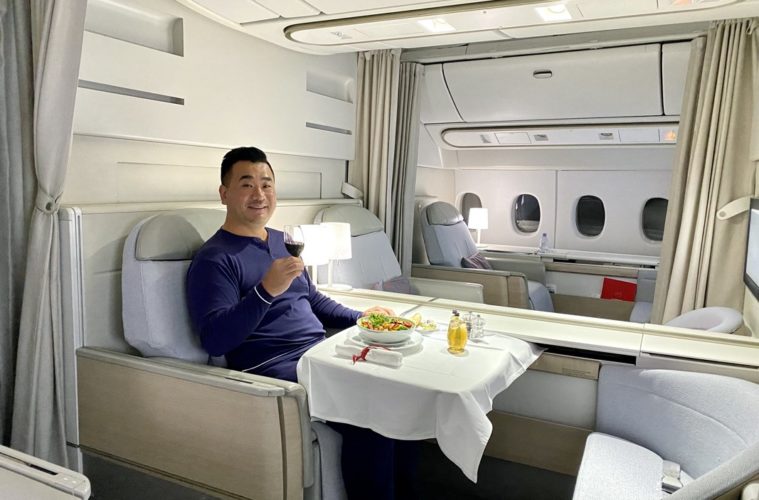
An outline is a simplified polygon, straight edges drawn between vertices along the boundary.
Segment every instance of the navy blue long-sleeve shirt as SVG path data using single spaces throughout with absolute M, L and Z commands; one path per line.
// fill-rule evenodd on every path
M 255 237 L 239 236 L 221 229 L 204 244 L 193 259 L 187 274 L 187 300 L 190 316 L 203 347 L 212 356 L 225 355 L 229 368 L 295 381 L 297 361 L 307 349 L 324 339 L 325 327 L 347 328 L 356 322 L 361 313 L 343 306 L 318 292 L 305 272 L 295 279 L 287 290 L 277 297 L 271 297 L 261 285 L 261 281 L 275 259 L 289 256 L 285 247 L 282 232 L 267 228 L 268 236 L 267 242 Z

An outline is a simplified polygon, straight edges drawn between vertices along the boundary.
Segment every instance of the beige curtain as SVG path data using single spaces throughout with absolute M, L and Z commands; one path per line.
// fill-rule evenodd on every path
M 28 0 L 15 0 L 0 3 L 0 76 L 4 91 L 0 93 L 0 209 L 3 215 L 0 219 L 0 444 L 10 445 L 17 342 L 20 321 L 28 229 L 36 188 L 36 182 L 33 169 L 32 136 L 33 75 L 32 70 L 31 12 Z
M 67 462 L 64 422 L 62 338 L 59 255 L 58 204 L 62 193 L 71 143 L 74 106 L 83 36 L 86 0 L 31 0 L 32 54 L 34 74 L 33 146 L 35 172 L 38 185 L 30 229 L 18 348 L 12 435 L 12 447 L 65 466 Z
M 391 178 L 390 201 L 391 212 L 386 221 L 386 226 L 395 253 L 400 263 L 403 274 L 408 276 L 411 272 L 412 256 L 413 227 L 416 175 L 416 169 L 418 161 L 418 141 L 420 125 L 418 91 L 423 75 L 423 65 L 414 63 L 402 63 L 400 71 L 396 139 L 395 143 L 394 160 Z
M 355 154 L 355 160 L 349 163 L 348 182 L 364 191 L 363 205 L 377 216 L 382 222 L 386 222 L 389 205 L 388 195 L 389 191 L 388 176 L 391 171 L 395 146 L 397 102 L 400 64 L 400 49 L 360 52 L 358 58 L 357 97 L 357 124 Z
M 752 115 L 757 104 L 757 20 L 717 21 L 709 30 L 705 39 L 694 40 L 681 118 L 676 161 L 674 168 L 659 272 L 651 321 L 661 323 L 690 310 L 707 306 L 726 306 L 742 310 L 744 287 L 740 286 L 745 255 L 747 213 L 724 220 L 716 219 L 717 211 L 732 200 L 751 195 L 756 177 L 750 156 L 752 125 Z

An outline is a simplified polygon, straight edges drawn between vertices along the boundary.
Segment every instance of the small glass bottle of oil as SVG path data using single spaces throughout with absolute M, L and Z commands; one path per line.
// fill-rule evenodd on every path
M 457 310 L 453 310 L 451 319 L 449 323 L 447 336 L 448 344 L 448 352 L 455 354 L 459 354 L 463 352 L 467 342 L 467 328 L 465 322 L 461 319 Z

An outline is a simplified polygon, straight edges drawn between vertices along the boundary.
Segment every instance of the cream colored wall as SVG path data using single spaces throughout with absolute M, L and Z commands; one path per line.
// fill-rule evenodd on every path
M 74 139 L 63 199 L 66 204 L 217 200 L 219 163 L 225 151 L 235 146 L 256 145 L 272 156 L 280 198 L 341 198 L 340 189 L 345 174 L 346 160 L 353 159 L 354 149 L 356 55 L 316 56 L 293 52 L 215 23 L 171 0 L 89 0 L 74 120 Z
M 452 204 L 455 202 L 455 171 L 451 169 L 433 168 L 418 166 L 416 173 L 416 185 L 415 194 L 417 198 L 424 197 L 434 197 L 438 200 L 448 202 Z
M 745 289 L 744 305 L 743 309 L 744 321 L 745 325 L 750 329 L 753 337 L 759 337 L 759 301 L 746 286 Z

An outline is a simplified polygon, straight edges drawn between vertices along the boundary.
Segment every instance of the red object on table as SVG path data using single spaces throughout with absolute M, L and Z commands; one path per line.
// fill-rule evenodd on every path
M 621 280 L 605 277 L 603 281 L 601 296 L 602 299 L 613 299 L 629 301 L 634 301 L 638 284 Z

